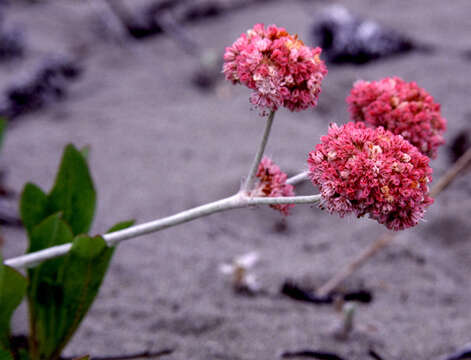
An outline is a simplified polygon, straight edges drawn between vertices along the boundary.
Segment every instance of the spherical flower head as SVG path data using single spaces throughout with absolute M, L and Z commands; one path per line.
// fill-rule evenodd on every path
M 331 212 L 337 212 L 342 217 L 351 213 L 360 217 L 366 215 L 393 230 L 400 230 L 414 226 L 423 217 L 425 210 L 434 201 L 429 195 L 428 183 L 432 180 L 432 170 L 429 165 L 429 158 L 421 153 L 401 136 L 395 135 L 381 127 L 375 128 L 367 128 L 364 123 L 355 123 L 351 122 L 340 127 L 333 123 L 329 129 L 328 133 L 308 156 L 309 174 L 311 181 L 320 188 L 322 199 L 321 205 Z
M 293 186 L 286 183 L 287 175 L 283 172 L 280 169 L 277 165 L 273 163 L 271 159 L 265 156 L 260 163 L 256 175 L 258 181 L 254 190 L 250 192 L 250 196 L 261 197 L 275 197 L 294 196 Z M 295 206 L 293 204 L 276 204 L 269 206 L 279 211 L 284 215 L 289 215 L 289 209 Z
M 424 154 L 433 158 L 437 157 L 437 148 L 444 143 L 443 133 L 446 129 L 446 120 L 441 116 L 440 104 L 435 103 L 432 96 L 414 82 L 407 82 L 397 77 L 392 77 L 373 82 L 359 81 L 355 83 L 347 100 L 352 120 L 357 121 L 363 121 L 375 127 L 381 126 L 397 135 L 401 135 Z
M 231 47 L 227 47 L 224 56 L 223 72 L 227 79 L 235 84 L 240 83 L 253 90 L 250 101 L 254 106 L 260 109 L 262 114 L 276 110 L 280 107 L 285 107 L 292 111 L 298 111 L 316 106 L 321 89 L 321 82 L 327 71 L 325 64 L 320 58 L 321 49 L 307 47 L 296 35 L 292 36 L 283 28 L 273 25 L 266 27 L 262 24 L 258 24 L 237 39 Z

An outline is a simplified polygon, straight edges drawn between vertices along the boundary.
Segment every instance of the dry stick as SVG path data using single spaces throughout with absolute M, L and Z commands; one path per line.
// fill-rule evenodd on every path
M 459 173 L 467 168 L 467 166 L 471 164 L 471 146 L 455 163 L 438 181 L 434 186 L 430 192 L 430 195 L 433 197 L 437 196 L 441 192 L 450 184 Z
M 381 236 L 362 253 L 355 259 L 344 267 L 335 275 L 324 284 L 316 290 L 316 295 L 322 297 L 328 295 L 378 252 L 389 245 L 394 240 L 396 233 L 392 232 L 387 232 Z M 438 181 L 430 191 L 430 194 L 433 198 L 443 191 L 456 177 L 462 171 L 471 163 L 471 148 L 469 148 L 457 161 Z
M 390 244 L 394 238 L 395 234 L 391 232 L 391 233 L 388 232 L 379 237 L 376 241 L 366 248 L 366 250 L 350 263 L 343 268 L 334 276 L 326 282 L 326 283 L 316 290 L 316 295 L 320 297 L 324 297 L 328 295 L 344 281 L 357 270 L 372 257 L 378 252 Z

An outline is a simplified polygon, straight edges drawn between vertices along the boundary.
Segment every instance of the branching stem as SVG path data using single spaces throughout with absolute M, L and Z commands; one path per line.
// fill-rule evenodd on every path
M 125 240 L 130 239 L 155 232 L 219 212 L 237 208 L 259 205 L 296 204 L 314 204 L 320 201 L 320 195 L 285 197 L 253 197 L 248 196 L 254 185 L 255 177 L 269 137 L 275 114 L 275 111 L 271 111 L 267 119 L 259 148 L 240 192 L 232 196 L 187 210 L 181 212 L 167 217 L 130 227 L 126 229 L 103 235 L 103 237 L 109 246 L 115 245 Z M 50 259 L 65 255 L 70 251 L 72 244 L 69 243 L 52 247 L 6 260 L 3 264 L 17 269 L 33 267 L 42 262 Z M 307 179 L 309 173 L 303 172 L 287 180 L 287 182 L 294 185 Z
M 149 222 L 130 227 L 126 229 L 103 235 L 103 237 L 109 246 L 115 245 L 122 241 L 155 232 L 215 213 L 232 209 L 258 205 L 291 204 L 314 204 L 320 201 L 320 195 L 285 197 L 250 197 L 240 191 L 238 194 L 213 202 L 203 205 L 166 217 Z M 6 260 L 4 264 L 17 269 L 32 267 L 46 260 L 58 257 L 64 255 L 72 248 L 71 243 L 52 247 L 43 250 Z

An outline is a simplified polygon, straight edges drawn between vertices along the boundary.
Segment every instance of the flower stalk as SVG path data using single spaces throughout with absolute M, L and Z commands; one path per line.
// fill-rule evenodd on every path
M 145 223 L 130 227 L 126 229 L 103 235 L 103 237 L 109 246 L 115 245 L 123 241 L 158 231 L 216 213 L 232 209 L 260 205 L 297 204 L 316 204 L 321 200 L 320 195 L 285 197 L 249 197 L 244 192 L 240 192 L 232 196 L 206 204 L 166 217 Z M 44 261 L 64 255 L 72 248 L 71 243 L 52 247 L 40 251 L 9 259 L 4 262 L 5 265 L 18 269 L 32 267 Z
M 267 119 L 261 141 L 258 149 L 251 166 L 248 175 L 243 184 L 242 189 L 243 192 L 248 193 L 253 188 L 256 175 L 260 162 L 264 153 L 265 149 L 270 133 L 276 111 L 272 110 L 269 114 Z
M 286 183 L 292 185 L 296 185 L 300 183 L 309 179 L 309 173 L 308 171 L 304 171 L 287 179 Z

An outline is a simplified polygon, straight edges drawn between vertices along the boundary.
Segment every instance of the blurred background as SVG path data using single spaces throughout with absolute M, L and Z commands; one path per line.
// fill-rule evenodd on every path
M 263 121 L 249 104 L 249 90 L 226 82 L 221 72 L 223 50 L 256 23 L 275 24 L 295 33 L 309 46 L 322 46 L 329 73 L 324 80 L 317 108 L 299 113 L 279 110 L 266 153 L 290 176 L 306 169 L 306 158 L 332 122 L 342 124 L 350 120 L 345 100 L 355 80 L 376 80 L 393 75 L 420 84 L 439 102 L 448 121 L 447 141 L 432 164 L 436 181 L 470 144 L 471 128 L 471 1 L 461 0 L 445 3 L 439 0 L 393 1 L 356 0 L 344 1 L 298 0 L 81 0 L 1 0 L 0 5 L 0 114 L 9 120 L 0 156 L 1 181 L 0 206 L 3 256 L 7 258 L 24 253 L 27 238 L 18 223 L 17 200 L 23 186 L 29 180 L 49 190 L 64 146 L 68 143 L 90 147 L 89 162 L 98 193 L 98 209 L 93 231 L 100 234 L 118 220 L 133 218 L 142 223 L 236 193 L 250 165 L 263 128 Z M 440 359 L 464 347 L 471 339 L 469 309 L 471 294 L 471 185 L 468 172 L 460 177 L 431 206 L 424 220 L 415 228 L 399 233 L 394 244 L 370 261 L 345 284 L 345 290 L 366 289 L 373 300 L 357 305 L 354 330 L 348 340 L 340 341 L 332 336 L 332 328 L 341 317 L 334 307 L 294 301 L 279 291 L 287 278 L 309 287 L 319 286 L 386 230 L 369 219 L 339 218 L 315 207 L 297 206 L 287 219 L 268 208 L 237 210 L 208 217 L 120 245 L 97 301 L 67 350 L 69 356 L 87 353 L 98 356 L 172 347 L 176 349 L 167 359 L 277 359 L 283 352 L 310 349 L 336 353 L 347 359 L 367 359 L 372 349 L 384 359 Z M 264 292 L 252 297 L 234 293 L 218 266 L 252 250 L 261 257 L 254 270 Z M 16 313 L 14 333 L 26 332 L 26 311 Z M 298 195 L 318 192 L 308 181 L 296 187 Z

